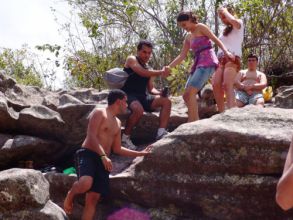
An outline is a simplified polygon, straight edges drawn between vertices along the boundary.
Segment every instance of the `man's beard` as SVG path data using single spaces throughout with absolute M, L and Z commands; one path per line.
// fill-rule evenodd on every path
M 126 114 L 127 112 L 127 107 L 125 110 L 121 105 L 119 109 L 120 110 L 120 114 Z

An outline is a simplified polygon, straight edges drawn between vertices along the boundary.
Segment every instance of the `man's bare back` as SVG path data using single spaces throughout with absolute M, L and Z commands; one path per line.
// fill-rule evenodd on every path
M 97 147 L 97 142 L 104 149 L 105 153 L 109 156 L 110 154 L 112 145 L 116 136 L 116 135 L 120 135 L 120 120 L 115 116 L 111 115 L 111 113 L 105 109 L 94 109 L 92 113 L 91 113 L 89 117 L 93 117 L 93 123 L 96 123 L 97 127 L 96 128 L 96 133 L 94 134 L 88 132 L 86 137 L 82 145 L 82 147 L 89 149 L 95 152 L 99 155 L 100 155 L 99 151 Z M 94 137 L 90 138 L 89 135 L 94 135 Z M 93 138 L 95 139 L 93 142 Z

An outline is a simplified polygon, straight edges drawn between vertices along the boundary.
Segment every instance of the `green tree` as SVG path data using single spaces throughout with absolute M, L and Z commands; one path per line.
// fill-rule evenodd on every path
M 155 68 L 161 68 L 172 60 L 175 55 L 179 53 L 186 33 L 177 27 L 176 16 L 183 7 L 190 8 L 196 8 L 196 2 L 192 1 L 183 1 L 179 2 L 174 0 L 168 1 L 158 1 L 150 0 L 146 1 L 124 0 L 120 0 L 113 2 L 108 0 L 88 1 L 69 0 L 69 2 L 77 11 L 86 30 L 87 36 L 92 44 L 92 48 L 89 53 L 91 57 L 95 57 L 96 63 L 92 62 L 87 63 L 88 68 L 92 63 L 91 72 L 96 69 L 95 74 L 82 74 L 81 68 L 79 77 L 71 77 L 77 86 L 85 86 L 84 82 L 77 82 L 84 80 L 88 82 L 91 81 L 90 85 L 100 89 L 103 88 L 102 80 L 98 80 L 93 84 L 93 78 L 101 78 L 104 70 L 103 66 L 112 67 L 117 66 L 116 56 L 117 52 L 121 54 L 122 64 L 126 58 L 131 52 L 135 53 L 134 49 L 138 41 L 143 38 L 151 40 L 155 45 L 151 62 L 151 66 Z M 81 60 L 76 58 L 80 52 L 75 49 L 76 41 L 84 42 L 80 36 L 74 36 L 70 34 L 71 48 L 74 48 L 72 54 L 73 59 L 68 59 L 72 64 L 72 60 Z M 72 33 L 71 24 L 66 25 L 68 33 Z M 102 59 L 106 56 L 108 65 L 104 65 L 105 62 L 96 61 Z M 177 68 L 181 75 L 187 73 L 181 68 Z M 69 64 L 68 70 L 76 66 Z M 86 47 L 82 45 L 84 52 Z M 87 61 L 83 58 L 83 63 Z M 173 76 L 173 80 L 177 78 Z M 119 65 L 121 60 L 118 60 Z
M 4 70 L 6 74 L 15 79 L 18 83 L 26 85 L 30 85 L 35 86 L 42 87 L 43 85 L 41 77 L 39 73 L 35 68 L 34 64 L 28 62 L 28 58 L 29 54 L 27 48 L 23 47 L 22 49 L 16 50 L 9 49 L 5 48 L 1 48 L 0 51 L 0 69 Z
M 66 80 L 68 87 L 90 87 L 95 88 L 99 90 L 106 88 L 105 81 L 104 83 L 103 77 L 104 73 L 109 69 L 116 67 L 122 67 L 124 63 L 125 55 L 125 51 L 129 51 L 126 53 L 132 53 L 133 48 L 116 48 L 116 50 L 110 55 L 106 57 L 105 56 L 101 56 L 97 54 L 88 52 L 83 50 L 78 51 L 73 55 L 66 57 L 66 67 L 69 74 Z
M 267 74 L 280 74 L 293 69 L 293 49 L 292 45 L 293 33 L 293 4 L 291 0 L 275 0 L 271 1 L 261 0 L 241 0 L 237 6 L 239 14 L 243 19 L 245 23 L 245 29 L 246 27 L 243 49 L 244 58 L 251 52 L 258 54 L 260 58 L 260 66 Z
M 127 55 L 133 52 L 139 39 L 144 38 L 151 40 L 155 45 L 151 65 L 155 68 L 161 68 L 172 60 L 180 51 L 186 33 L 177 27 L 176 16 L 182 9 L 194 11 L 199 16 L 199 21 L 208 25 L 218 36 L 223 28 L 217 16 L 217 8 L 225 2 L 221 0 L 182 0 L 178 1 L 154 0 L 139 1 L 135 0 L 119 0 L 115 1 L 105 0 L 68 0 L 78 14 L 86 31 L 86 36 L 72 34 L 72 24 L 66 24 L 64 30 L 68 31 L 70 38 L 68 46 L 72 49 L 68 61 L 68 72 L 77 72 L 75 62 L 82 62 L 88 68 L 82 68 L 77 75 L 71 74 L 70 77 L 77 86 L 92 86 L 100 89 L 104 88 L 102 77 L 103 72 L 108 68 L 122 65 Z M 227 2 L 234 5 L 239 17 L 243 19 L 245 26 L 245 35 L 243 47 L 243 63 L 246 63 L 245 57 L 250 52 L 256 52 L 260 57 L 260 66 L 266 73 L 276 73 L 275 69 L 281 69 L 280 73 L 286 71 L 292 63 L 292 11 L 292 2 L 288 0 L 275 0 L 271 1 L 261 0 L 231 0 Z M 168 78 L 174 94 L 179 94 L 184 85 L 192 59 L 190 58 L 175 70 L 173 76 Z M 77 42 L 81 43 L 81 49 L 77 49 Z M 84 58 L 86 53 L 89 58 Z

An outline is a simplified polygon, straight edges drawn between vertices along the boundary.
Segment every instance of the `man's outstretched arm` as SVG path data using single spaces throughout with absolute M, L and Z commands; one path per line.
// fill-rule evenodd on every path
M 113 152 L 122 156 L 135 157 L 140 156 L 144 156 L 150 153 L 151 153 L 152 146 L 149 146 L 144 149 L 145 150 L 140 151 L 136 151 L 125 148 L 121 146 L 121 135 L 119 131 L 115 136 L 115 138 L 112 147 Z
M 166 69 L 166 68 L 161 69 L 163 70 L 154 70 L 144 69 L 138 62 L 134 56 L 129 56 L 126 61 L 126 66 L 130 67 L 132 70 L 141 76 L 146 77 L 162 76 L 166 77 L 169 73 Z

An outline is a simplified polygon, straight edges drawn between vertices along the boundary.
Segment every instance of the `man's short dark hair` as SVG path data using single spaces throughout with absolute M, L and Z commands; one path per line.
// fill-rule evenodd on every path
M 118 99 L 122 100 L 125 96 L 126 98 L 126 93 L 123 91 L 119 89 L 113 89 L 115 90 L 111 90 L 109 94 L 107 99 L 108 101 L 108 105 L 111 105 L 115 103 L 117 99 Z
M 247 58 L 255 58 L 258 62 L 258 56 L 256 54 L 250 53 Z
M 146 40 L 140 40 L 140 41 L 137 46 L 137 49 L 138 51 L 142 49 L 143 46 L 146 46 L 150 48 L 153 48 L 153 45 L 150 41 Z

